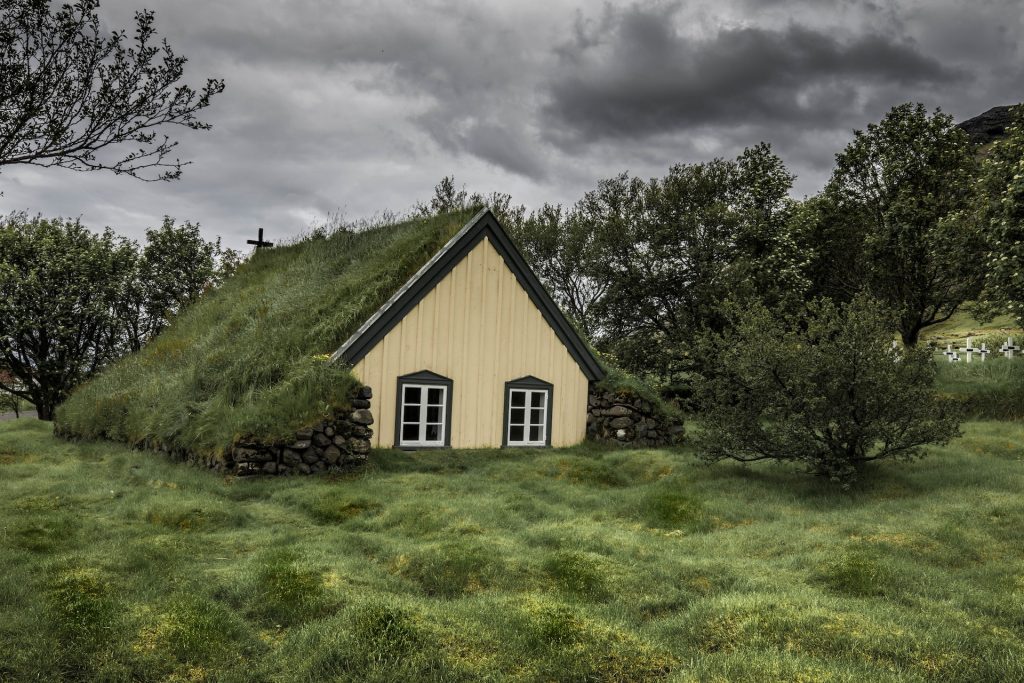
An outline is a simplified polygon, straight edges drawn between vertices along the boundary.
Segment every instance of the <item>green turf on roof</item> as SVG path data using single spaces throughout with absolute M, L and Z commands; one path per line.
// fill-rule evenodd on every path
M 409 221 L 360 231 L 310 237 L 290 246 L 258 251 L 230 280 L 178 316 L 171 326 L 139 353 L 123 358 L 74 392 L 57 413 L 57 423 L 64 431 L 86 438 L 107 438 L 134 443 L 150 437 L 169 448 L 184 448 L 196 453 L 221 453 L 244 433 L 268 440 L 285 437 L 296 428 L 316 422 L 337 407 L 344 407 L 356 382 L 346 366 L 327 363 L 325 355 L 333 352 L 472 217 L 471 211 Z

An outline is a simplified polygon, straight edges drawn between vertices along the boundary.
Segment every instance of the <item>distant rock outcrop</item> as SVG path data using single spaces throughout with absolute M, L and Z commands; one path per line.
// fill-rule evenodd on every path
M 1004 136 L 1006 129 L 1012 121 L 1012 110 L 1015 105 L 1007 105 L 1003 106 L 996 106 L 981 114 L 958 124 L 959 127 L 969 134 L 972 143 L 981 144 L 986 144 Z

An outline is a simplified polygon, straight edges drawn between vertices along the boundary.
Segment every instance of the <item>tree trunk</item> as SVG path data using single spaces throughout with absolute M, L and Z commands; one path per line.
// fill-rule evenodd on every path
M 52 421 L 53 419 L 53 407 L 42 402 L 36 405 L 37 416 L 39 420 Z
M 919 340 L 920 328 L 914 326 L 914 328 L 903 330 L 900 332 L 903 344 L 907 348 L 915 348 Z

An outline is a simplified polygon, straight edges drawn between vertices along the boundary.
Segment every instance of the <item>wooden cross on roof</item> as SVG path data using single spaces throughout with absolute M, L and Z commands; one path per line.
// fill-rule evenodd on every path
M 258 236 L 257 240 L 247 240 L 247 244 L 251 244 L 256 246 L 256 250 L 262 247 L 272 247 L 274 243 L 267 241 L 263 241 L 263 228 L 258 228 Z

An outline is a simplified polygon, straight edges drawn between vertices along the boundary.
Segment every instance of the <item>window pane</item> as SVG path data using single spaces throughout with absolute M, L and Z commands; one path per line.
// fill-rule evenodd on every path
M 531 406 L 536 408 L 543 407 L 545 404 L 546 392 L 531 392 Z
M 443 390 L 440 388 L 428 388 L 428 404 L 433 405 L 442 405 L 443 403 L 442 394 L 443 396 Z
M 524 433 L 524 426 L 512 426 L 510 429 L 509 442 L 522 442 Z
M 404 403 L 409 404 L 416 404 L 420 403 L 420 399 L 421 391 L 419 387 L 411 387 L 407 386 L 404 390 Z
M 530 422 L 534 425 L 541 425 L 545 423 L 544 414 L 544 409 L 535 408 L 531 410 L 531 418 Z
M 426 441 L 440 441 L 440 425 L 432 424 L 428 424 L 426 427 Z
M 437 423 L 441 422 L 441 406 L 429 406 L 427 409 L 427 416 L 426 421 L 432 423 Z
M 408 406 L 408 405 L 403 408 L 403 422 L 419 422 L 420 407 L 416 405 Z
M 402 428 L 402 438 L 403 442 L 408 442 L 417 441 L 419 437 L 419 424 L 405 424 Z
M 521 407 L 525 406 L 525 392 L 513 390 L 511 393 L 511 400 L 510 402 L 512 407 Z
M 539 426 L 532 426 L 529 431 L 530 435 L 530 442 L 538 442 L 542 440 L 541 431 L 542 428 Z
M 525 408 L 512 408 L 510 411 L 510 424 L 516 425 L 520 425 L 524 424 L 525 418 Z

